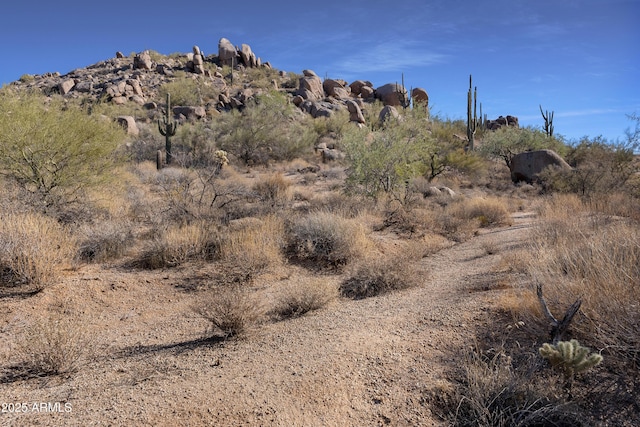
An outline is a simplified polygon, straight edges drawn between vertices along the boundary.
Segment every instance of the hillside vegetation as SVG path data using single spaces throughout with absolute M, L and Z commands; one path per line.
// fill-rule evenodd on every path
M 640 420 L 640 175 L 634 151 L 640 141 L 638 123 L 625 142 L 588 138 L 574 143 L 533 128 L 477 129 L 473 151 L 468 148 L 466 121 L 431 116 L 425 104 L 398 108 L 399 118 L 378 119 L 384 103 L 373 98 L 362 103 L 363 123 L 355 123 L 345 107 L 316 119 L 293 103 L 301 76 L 272 69 L 219 66 L 212 60 L 204 64 L 226 84 L 223 91 L 208 78 L 179 70 L 148 93 L 147 103 L 117 105 L 107 100 L 35 90 L 31 78 L 0 89 L 0 296 L 3 343 L 0 347 L 0 390 L 16 402 L 42 400 L 72 403 L 84 389 L 94 405 L 141 391 L 163 397 L 155 385 L 187 366 L 186 358 L 201 351 L 209 361 L 199 374 L 214 377 L 235 351 L 254 367 L 242 349 L 300 327 L 319 340 L 332 341 L 325 327 L 316 330 L 299 320 L 364 306 L 357 303 L 379 298 L 382 304 L 421 289 L 439 289 L 436 280 L 447 268 L 424 270 L 455 248 L 481 248 L 474 257 L 492 259 L 476 278 L 441 291 L 478 298 L 469 313 L 450 296 L 444 321 L 422 312 L 423 320 L 448 325 L 482 319 L 461 330 L 452 326 L 450 342 L 443 338 L 438 347 L 410 353 L 421 365 L 403 374 L 391 353 L 374 364 L 375 345 L 361 351 L 381 380 L 360 389 L 332 388 L 332 381 L 347 388 L 348 380 L 323 370 L 326 379 L 303 393 L 316 393 L 310 402 L 322 401 L 329 418 L 320 420 L 293 404 L 286 416 L 277 390 L 264 391 L 266 412 L 259 416 L 239 400 L 232 409 L 195 412 L 194 418 L 154 418 L 141 402 L 143 414 L 118 415 L 124 423 L 230 424 L 245 417 L 260 425 L 343 425 L 347 423 L 478 426 L 601 425 L 638 425 Z M 559 320 L 577 299 L 582 303 L 560 340 L 574 339 L 602 357 L 602 363 L 566 370 L 576 360 L 548 362 L 537 350 L 552 341 L 550 320 L 541 303 Z M 533 182 L 512 183 L 508 166 L 513 155 L 535 149 L 553 149 L 572 166 L 571 170 L 548 168 Z M 111 397 L 80 385 L 93 365 L 128 375 Z M 84 424 L 91 408 L 75 407 L 72 413 L 37 419 L 43 425 Z M 174 105 L 204 107 L 204 117 L 167 113 L 167 93 Z M 240 108 L 219 108 L 220 95 L 250 90 Z M 514 247 L 486 237 L 503 230 L 522 232 Z M 175 121 L 170 161 L 167 165 L 167 140 L 159 130 Z M 384 310 L 362 320 L 368 326 L 379 316 L 389 319 L 402 314 Z M 21 425 L 23 415 L 13 413 L 1 416 L 2 423 Z M 138 132 L 118 125 L 121 116 L 133 116 Z M 430 363 L 442 365 L 438 380 L 422 371 Z M 403 375 L 427 385 L 415 388 L 403 387 Z M 375 388 L 377 394 L 361 408 L 354 403 Z M 395 340 L 391 333 L 374 338 L 382 348 Z M 336 342 L 349 342 L 335 324 Z M 318 356 L 311 351 L 305 356 L 312 365 Z M 534 217 L 526 227 L 515 219 Z M 387 418 L 398 409 L 405 419 Z M 158 61 L 178 59 L 155 54 Z M 167 356 L 165 349 L 183 349 Z M 378 415 L 376 405 L 388 412 Z

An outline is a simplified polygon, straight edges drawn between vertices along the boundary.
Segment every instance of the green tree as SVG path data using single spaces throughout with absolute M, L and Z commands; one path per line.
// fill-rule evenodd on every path
M 347 179 L 347 188 L 352 191 L 374 197 L 381 192 L 393 192 L 404 189 L 411 178 L 423 176 L 430 181 L 451 167 L 464 162 L 460 153 L 462 142 L 456 144 L 448 139 L 436 137 L 431 129 L 436 127 L 429 122 L 426 111 L 420 109 L 406 110 L 402 120 L 394 120 L 387 122 L 383 128 L 372 132 L 367 129 L 353 129 L 345 134 L 342 144 L 347 152 L 347 158 L 350 163 L 349 175 Z
M 624 188 L 627 183 L 637 171 L 637 165 L 634 161 L 633 145 L 626 143 L 610 143 L 600 136 L 590 139 L 585 137 L 580 142 L 570 149 L 566 159 L 574 169 L 570 171 L 550 171 L 543 175 L 543 178 L 548 185 L 555 190 L 573 192 L 583 196 L 588 196 L 599 193 L 606 193 Z
M 21 187 L 34 195 L 45 210 L 50 206 L 77 201 L 85 189 L 104 181 L 114 164 L 116 148 L 125 138 L 125 132 L 112 121 L 88 115 L 82 110 L 59 99 L 47 100 L 35 94 L 18 94 L 3 89 L 0 93 L 0 149 L 0 174 L 15 181 Z
M 485 132 L 483 140 L 480 147 L 480 152 L 489 157 L 499 159 L 504 161 L 506 166 L 510 168 L 512 158 L 517 154 L 530 150 L 545 149 L 549 149 L 553 150 L 562 156 L 566 150 L 563 142 L 555 137 L 549 137 L 542 131 L 528 127 L 526 128 L 518 128 L 509 126 L 505 126 L 493 132 Z
M 258 96 L 255 103 L 250 103 L 240 112 L 235 110 L 221 117 L 215 126 L 215 131 L 220 148 L 242 160 L 245 164 L 256 163 L 267 163 L 271 160 L 290 160 L 300 155 L 306 149 L 310 150 L 312 146 L 311 133 L 306 131 L 298 119 L 295 107 L 289 103 L 285 94 L 273 91 L 266 94 Z

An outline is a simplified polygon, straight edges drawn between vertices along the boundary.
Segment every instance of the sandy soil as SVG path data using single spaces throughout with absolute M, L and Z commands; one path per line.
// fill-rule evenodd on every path
M 0 324 L 0 355 L 10 362 L 13 339 L 30 319 L 47 310 L 79 315 L 92 337 L 91 356 L 78 372 L 65 376 L 28 378 L 6 367 L 0 372 L 1 425 L 64 425 L 271 426 L 436 426 L 445 425 L 431 410 L 432 395 L 446 385 L 446 370 L 456 363 L 455 350 L 473 345 L 476 327 L 492 320 L 489 311 L 501 291 L 491 284 L 499 280 L 494 270 L 503 253 L 525 242 L 532 215 L 518 214 L 512 227 L 484 230 L 479 235 L 421 260 L 418 268 L 424 279 L 419 287 L 362 300 L 336 299 L 323 308 L 296 319 L 259 324 L 246 338 L 221 342 L 202 340 L 207 324 L 189 309 L 200 294 L 182 289 L 185 281 L 207 276 L 202 265 L 155 272 L 127 270 L 115 267 L 90 265 L 70 273 L 66 281 L 28 298 L 4 298 Z M 6 412 L 12 403 L 27 403 L 27 413 Z M 284 280 L 294 281 L 309 272 L 295 271 Z M 326 280 L 339 284 L 340 276 L 326 276 Z M 489 256 L 487 247 L 496 249 Z

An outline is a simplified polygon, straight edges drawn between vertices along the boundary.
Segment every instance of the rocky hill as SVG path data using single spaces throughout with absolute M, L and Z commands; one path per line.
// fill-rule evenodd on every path
M 404 86 L 391 82 L 375 89 L 370 81 L 358 80 L 350 83 L 343 80 L 331 79 L 322 80 L 311 70 L 304 70 L 301 75 L 275 70 L 269 62 L 264 62 L 256 56 L 249 45 L 234 46 L 227 38 L 220 38 L 217 54 L 205 55 L 197 45 L 193 47 L 192 52 L 166 56 L 148 50 L 127 57 L 118 51 L 114 57 L 63 75 L 57 72 L 40 75 L 26 75 L 10 86 L 22 89 L 37 89 L 49 95 L 58 94 L 71 99 L 81 99 L 86 102 L 107 102 L 118 105 L 135 104 L 154 111 L 163 100 L 160 95 L 162 86 L 180 79 L 193 80 L 208 88 L 210 96 L 201 98 L 201 105 L 175 106 L 173 111 L 176 116 L 183 115 L 198 119 L 205 119 L 220 112 L 243 108 L 248 101 L 266 90 L 277 90 L 288 94 L 295 105 L 314 117 L 330 116 L 335 110 L 348 109 L 352 121 L 363 124 L 365 120 L 361 110 L 365 103 L 379 100 L 391 107 L 407 106 L 411 103 L 410 95 Z M 428 94 L 423 88 L 415 88 L 410 91 L 413 101 L 428 106 Z M 253 77 L 262 69 L 263 75 L 270 78 L 269 85 L 258 84 L 247 75 L 249 70 L 254 70 Z

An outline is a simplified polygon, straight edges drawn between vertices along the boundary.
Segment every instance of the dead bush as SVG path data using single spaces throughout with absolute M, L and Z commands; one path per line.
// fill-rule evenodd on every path
M 253 188 L 262 202 L 267 204 L 271 207 L 278 207 L 283 206 L 292 199 L 291 185 L 292 185 L 291 181 L 287 179 L 280 173 L 274 173 L 256 183 Z
M 202 220 L 185 226 L 173 226 L 155 232 L 155 237 L 147 244 L 136 264 L 143 268 L 152 269 L 174 267 L 193 260 L 211 260 L 217 258 L 220 252 L 220 235 L 217 229 Z
M 192 306 L 193 311 L 198 315 L 210 323 L 210 329 L 207 333 L 211 336 L 226 339 L 243 335 L 258 321 L 263 314 L 263 310 L 261 306 L 249 291 L 240 286 L 230 286 L 212 289 L 205 295 L 199 298 L 197 303 Z
M 513 426 L 528 427 L 547 425 L 572 427 L 589 425 L 582 418 L 578 408 L 567 403 L 562 397 L 562 383 L 556 376 L 540 375 L 535 366 L 537 362 L 533 359 L 527 363 L 531 366 L 515 368 L 512 360 L 501 348 L 485 353 L 473 352 L 462 356 L 461 375 L 454 394 L 454 398 L 447 401 L 450 406 L 443 408 L 444 417 L 454 426 L 482 427 L 489 426 L 509 427 Z
M 19 366 L 25 370 L 25 374 L 29 376 L 56 375 L 73 373 L 77 371 L 87 359 L 90 354 L 90 334 L 80 319 L 68 316 L 64 317 L 59 313 L 45 318 L 37 319 L 26 328 L 16 343 L 15 350 L 16 359 L 19 360 Z
M 57 280 L 62 269 L 72 263 L 76 250 L 76 242 L 68 230 L 53 219 L 37 214 L 29 213 L 25 214 L 5 214 L 0 219 L 0 270 L 12 285 L 26 284 L 33 287 L 40 291 Z
M 462 199 L 451 204 L 448 208 L 450 214 L 456 217 L 469 220 L 474 219 L 478 221 L 480 227 L 486 227 L 502 225 L 512 225 L 513 222 L 506 206 L 506 202 L 498 198 L 482 198 Z
M 413 266 L 419 252 L 400 251 L 391 255 L 363 258 L 348 276 L 346 280 L 341 283 L 339 291 L 343 296 L 354 299 L 361 299 L 375 296 L 398 290 L 404 289 L 418 285 L 423 278 L 415 270 Z
M 258 275 L 270 268 L 275 268 L 283 263 L 284 238 L 284 221 L 276 216 L 270 216 L 259 220 L 248 221 L 238 226 L 231 227 L 222 234 L 220 240 L 220 255 L 221 261 L 225 266 L 225 270 L 235 273 L 227 275 L 230 279 L 240 277 L 244 281 L 251 281 Z
M 274 307 L 270 311 L 271 316 L 279 320 L 294 317 L 300 316 L 308 312 L 322 308 L 336 296 L 337 292 L 333 285 L 322 279 L 304 279 L 288 285 L 278 297 Z
M 309 261 L 319 268 L 326 267 L 339 268 L 349 263 L 363 254 L 367 249 L 369 242 L 363 226 L 357 220 L 348 219 L 336 214 L 324 211 L 310 213 L 305 216 L 296 219 L 290 224 L 288 232 L 288 247 L 291 258 L 302 261 Z
M 78 253 L 81 260 L 92 262 L 103 262 L 120 258 L 125 254 L 134 242 L 134 237 L 130 225 L 121 221 L 107 220 L 89 226 L 85 226 L 82 230 Z

